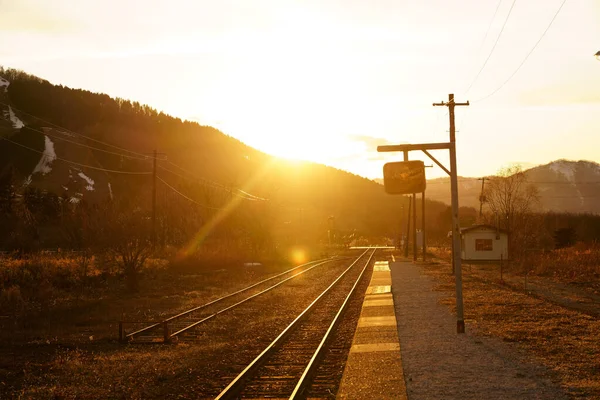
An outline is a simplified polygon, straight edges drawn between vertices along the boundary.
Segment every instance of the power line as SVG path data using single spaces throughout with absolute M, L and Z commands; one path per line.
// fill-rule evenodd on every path
M 169 184 L 159 176 L 157 176 L 157 179 L 163 183 L 163 184 L 182 197 L 191 202 L 195 204 L 208 209 L 217 210 L 222 210 L 222 208 L 218 208 L 205 205 L 198 202 L 192 199 L 175 188 Z
M 479 49 L 478 52 L 482 49 L 485 42 L 492 26 L 498 11 L 502 2 L 502 0 L 499 0 L 492 18 L 490 21 L 483 39 L 482 41 Z
M 88 165 L 57 157 L 54 157 L 52 161 L 56 160 L 83 167 L 96 170 L 113 173 L 135 175 L 147 175 L 152 173 L 150 172 L 122 171 L 101 168 Z M 4 137 L 0 137 L 0 140 L 4 140 L 18 146 L 29 150 L 43 155 L 44 152 L 37 150 L 14 141 Z
M 184 169 L 169 161 L 168 163 L 176 167 L 190 175 L 190 177 L 184 176 L 166 168 L 161 166 L 158 167 L 160 168 L 182 178 L 203 183 L 211 187 L 223 190 L 236 196 L 252 201 L 268 201 L 268 199 L 260 197 L 244 191 L 238 188 L 230 188 L 205 178 L 200 178 L 195 176 L 190 172 Z
M 80 136 L 85 138 L 91 141 L 105 145 L 105 146 L 113 148 L 143 157 L 148 158 L 148 156 L 141 153 L 136 152 L 98 140 L 74 131 L 34 115 L 12 106 L 8 103 L 0 102 L 4 106 L 10 107 L 14 110 L 48 124 L 72 134 Z
M 590 184 L 600 184 L 600 181 L 592 181 L 570 182 L 546 181 L 527 181 L 527 183 L 536 184 L 560 184 L 569 185 Z M 451 182 L 444 180 L 437 180 L 435 181 L 428 181 L 426 185 L 435 184 L 448 184 Z M 481 178 L 467 178 L 463 179 L 459 179 L 458 182 L 471 182 L 475 183 L 476 179 L 477 180 Z M 489 176 L 485 179 L 496 178 L 494 177 L 489 177 Z M 442 179 L 448 179 L 447 177 Z M 502 177 L 497 177 L 500 178 Z
M 184 179 L 201 182 L 211 187 L 224 190 L 230 192 L 231 190 L 223 185 L 217 183 L 204 178 L 201 178 L 193 176 L 185 176 L 178 173 L 162 166 L 159 166 L 159 168 L 174 175 Z
M 496 7 L 493 15 L 489 23 L 482 41 L 477 52 L 477 57 L 479 57 L 479 55 L 485 43 L 497 14 L 503 0 L 499 0 Z M 459 133 L 464 125 L 465 119 L 468 113 L 468 111 L 467 111 L 462 115 L 461 120 L 459 123 L 459 129 L 457 130 Z M 469 85 L 469 89 L 473 84 L 472 82 L 470 87 Z
M 517 0 L 513 0 L 510 9 L 506 18 L 499 33 L 493 46 L 482 66 L 469 86 L 465 93 L 465 94 L 469 92 L 472 87 L 479 77 L 482 72 L 486 66 L 494 51 L 497 45 L 507 23 Z
M 190 177 L 184 176 L 164 167 L 158 166 L 165 171 L 173 174 L 181 178 L 200 183 L 210 187 L 222 190 L 233 195 L 249 201 L 255 201 L 259 199 L 257 199 L 248 197 L 240 195 L 236 193 L 231 189 L 218 184 L 214 184 L 211 181 L 194 177 Z
M 44 132 L 28 127 L 28 129 L 47 135 L 59 140 L 63 140 L 80 146 L 103 152 L 133 159 L 146 160 L 152 159 L 151 156 L 126 149 L 101 141 L 71 130 L 19 109 L 1 101 L 0 104 L 10 107 L 14 110 L 65 131 L 69 133 L 74 134 L 109 147 L 128 152 L 140 156 L 138 158 L 122 154 L 100 149 L 48 134 Z M 213 181 L 211 181 L 205 178 L 198 178 L 194 176 L 194 179 L 210 183 L 215 187 L 228 191 L 237 196 L 245 198 L 248 200 L 257 200 L 266 201 L 267 199 L 257 196 L 236 188 L 235 190 L 243 194 L 243 196 L 233 193 L 232 189 Z M 166 162 L 181 170 L 193 176 L 192 173 L 170 161 Z M 172 171 L 168 170 L 161 166 L 158 166 L 169 172 L 176 174 Z M 109 172 L 114 170 L 105 170 Z M 4 118 L 5 121 L 10 121 Z M 100 170 L 102 169 L 93 167 Z M 183 178 L 185 177 L 178 175 Z
M 498 87 L 493 91 L 487 95 L 479 99 L 473 102 L 479 102 L 483 101 L 492 96 L 504 87 L 517 73 L 537 47 L 552 25 L 562 9 L 565 4 L 567 0 L 563 0 L 563 1 L 556 12 L 548 25 L 540 37 L 526 56 L 523 60 L 511 75 Z
M 541 198 L 596 198 L 600 197 L 600 195 L 584 195 L 578 196 L 580 195 L 566 196 L 548 196 L 540 195 Z
M 569 185 L 588 184 L 600 184 L 600 181 L 593 181 L 573 182 L 562 182 L 542 181 L 529 181 L 529 183 L 544 184 L 564 184 Z
M 90 149 L 101 152 L 114 155 L 131 159 L 142 160 L 147 161 L 150 157 L 146 156 L 142 158 L 143 157 L 138 157 L 125 155 L 120 153 L 113 152 L 95 147 L 64 138 L 27 126 L 27 129 L 53 138 L 59 140 L 74 144 L 78 146 L 84 147 Z M 3 119 L 4 121 L 11 122 L 9 119 L 3 118 L 0 117 L 0 119 Z
M 231 189 L 217 182 L 210 180 L 206 178 L 200 177 L 195 176 L 195 174 L 181 167 L 170 161 L 167 161 L 169 164 L 175 167 L 191 176 L 191 178 L 189 177 L 185 177 L 176 173 L 172 171 L 166 170 L 185 179 L 198 180 L 206 182 L 211 184 L 215 187 L 227 190 Z

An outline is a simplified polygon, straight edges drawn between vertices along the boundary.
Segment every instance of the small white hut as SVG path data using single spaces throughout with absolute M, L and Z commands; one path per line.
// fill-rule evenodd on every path
M 463 260 L 468 261 L 487 261 L 508 260 L 508 236 L 507 232 L 490 225 L 474 225 L 470 227 L 461 229 L 461 255 Z

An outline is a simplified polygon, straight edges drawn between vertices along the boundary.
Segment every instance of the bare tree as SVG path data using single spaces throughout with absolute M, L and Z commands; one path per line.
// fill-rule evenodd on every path
M 533 246 L 537 238 L 537 231 L 535 225 L 536 216 L 533 212 L 539 207 L 539 196 L 537 187 L 528 182 L 527 176 L 520 165 L 512 165 L 503 169 L 494 177 L 490 177 L 485 189 L 485 199 L 491 213 L 486 218 L 488 222 L 495 224 L 509 232 L 509 254 L 512 259 L 517 258 L 524 250 Z
M 121 211 L 113 206 L 107 206 L 99 216 L 104 219 L 101 225 L 101 231 L 98 235 L 98 242 L 109 259 L 114 261 L 120 268 L 124 275 L 128 289 L 134 291 L 138 290 L 140 273 L 146 260 L 153 253 L 151 224 L 149 217 L 138 208 L 131 211 Z

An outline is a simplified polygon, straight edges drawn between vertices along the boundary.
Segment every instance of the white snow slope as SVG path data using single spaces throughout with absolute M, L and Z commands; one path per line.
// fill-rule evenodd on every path
M 9 105 L 8 110 L 9 110 L 8 115 L 10 119 L 13 124 L 13 127 L 17 129 L 20 129 L 24 127 L 24 123 L 17 117 L 10 106 Z
M 1 77 L 0 78 L 0 87 L 4 87 L 4 91 L 6 92 L 8 87 L 10 84 L 11 83 L 7 80 Z
M 79 171 L 78 176 L 85 180 L 88 184 L 86 187 L 86 190 L 91 191 L 95 190 L 94 189 L 94 181 L 83 173 L 84 172 L 80 172 Z
M 568 181 L 574 181 L 576 165 L 573 163 L 569 163 L 562 160 L 559 160 L 554 162 L 550 163 L 549 168 L 553 171 L 564 176 Z
M 44 151 L 40 160 L 34 169 L 32 174 L 38 173 L 38 172 L 43 174 L 41 175 L 45 175 L 51 171 L 51 164 L 56 158 L 56 154 L 54 148 L 54 144 L 47 135 L 45 138 L 45 147 Z

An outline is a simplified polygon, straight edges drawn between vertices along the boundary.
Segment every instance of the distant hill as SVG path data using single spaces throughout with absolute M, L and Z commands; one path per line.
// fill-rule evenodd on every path
M 600 164 L 589 161 L 571 161 L 562 159 L 532 168 L 525 171 L 529 181 L 539 189 L 541 207 L 543 211 L 578 213 L 589 213 L 600 214 L 600 168 Z M 477 178 L 459 177 L 459 202 L 461 206 L 479 207 L 479 198 L 482 182 Z M 449 204 L 450 200 L 450 185 L 449 178 L 439 178 L 428 181 L 426 197 Z
M 191 212 L 198 213 L 198 227 L 226 208 L 233 198 L 241 198 L 237 219 L 225 228 L 223 235 L 240 236 L 237 226 L 243 223 L 247 230 L 258 223 L 257 216 L 267 221 L 271 231 L 290 236 L 301 230 L 308 236 L 325 235 L 328 229 L 374 237 L 395 237 L 400 229 L 400 211 L 408 209 L 408 199 L 387 195 L 380 184 L 350 173 L 310 162 L 291 162 L 274 157 L 252 148 L 214 128 L 175 118 L 138 103 L 88 91 L 64 87 L 16 70 L 0 69 L 0 140 L 0 160 L 0 172 L 13 168 L 17 191 L 33 189 L 58 195 L 62 204 L 99 204 L 109 201 L 121 202 L 136 210 L 149 210 L 153 184 L 152 173 L 152 150 L 160 151 L 157 170 L 158 210 L 166 231 L 175 220 L 192 224 Z M 446 207 L 428 200 L 429 216 L 436 225 L 435 216 Z M 178 212 L 182 215 L 166 215 Z

